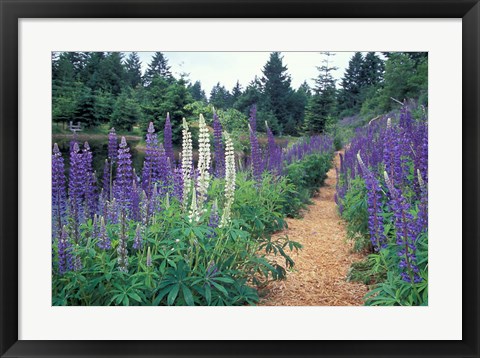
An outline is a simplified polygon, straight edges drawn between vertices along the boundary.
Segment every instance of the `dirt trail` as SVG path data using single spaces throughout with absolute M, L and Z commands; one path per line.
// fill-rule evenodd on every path
M 295 264 L 294 272 L 288 272 L 286 281 L 272 282 L 265 290 L 265 296 L 260 300 L 260 305 L 269 306 L 347 306 L 363 304 L 363 297 L 367 290 L 365 285 L 356 283 L 346 282 L 346 276 L 351 263 L 362 259 L 362 255 L 352 253 L 352 242 L 347 242 L 345 224 L 339 216 L 334 199 L 336 180 L 335 169 L 333 168 L 328 172 L 325 184 L 321 189 L 318 195 L 313 198 L 313 205 L 309 206 L 302 219 L 287 219 L 288 229 L 276 235 L 288 235 L 290 239 L 302 243 L 303 249 L 297 254 L 292 254 Z M 338 165 L 338 153 L 335 153 L 335 165 Z

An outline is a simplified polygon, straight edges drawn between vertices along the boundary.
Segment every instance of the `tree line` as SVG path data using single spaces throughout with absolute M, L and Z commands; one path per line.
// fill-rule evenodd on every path
M 118 129 L 131 130 L 136 124 L 144 128 L 151 120 L 161 129 L 168 111 L 175 131 L 173 135 L 175 142 L 180 138 L 180 124 L 183 117 L 192 118 L 199 111 L 212 106 L 219 110 L 228 111 L 230 118 L 244 124 L 252 106 L 257 105 L 258 130 L 265 130 L 265 120 L 275 134 L 296 136 L 323 132 L 329 123 L 334 123 L 344 117 L 359 114 L 371 116 L 391 110 L 397 102 L 409 98 L 419 99 L 423 104 L 427 104 L 428 72 L 428 62 L 427 53 L 354 53 L 338 85 L 333 75 L 335 61 L 333 53 L 322 52 L 317 76 L 311 88 L 305 80 L 297 89 L 292 88 L 290 75 L 280 52 L 272 52 L 262 71 L 262 77 L 256 77 L 243 88 L 239 82 L 230 90 L 219 82 L 210 90 L 208 99 L 200 81 L 190 81 L 185 73 L 175 77 L 172 73 L 167 57 L 161 52 L 155 52 L 145 72 L 141 71 L 141 62 L 137 53 L 107 52 L 64 52 L 52 54 L 52 114 L 54 122 L 81 122 L 84 126 L 93 127 L 106 123 Z

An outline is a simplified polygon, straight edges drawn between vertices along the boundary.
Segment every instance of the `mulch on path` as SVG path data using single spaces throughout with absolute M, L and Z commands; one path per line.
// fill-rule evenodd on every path
M 265 296 L 261 298 L 259 305 L 266 306 L 342 306 L 363 305 L 363 296 L 367 293 L 366 285 L 346 281 L 347 273 L 352 263 L 361 260 L 364 255 L 352 253 L 353 242 L 346 241 L 346 225 L 338 213 L 334 199 L 336 180 L 335 169 L 333 168 L 328 172 L 325 185 L 321 187 L 317 196 L 313 198 L 313 205 L 309 206 L 302 219 L 287 219 L 289 228 L 275 235 L 282 236 L 287 235 L 291 240 L 298 241 L 303 245 L 303 249 L 291 255 L 295 263 L 294 272 L 287 272 L 287 280 L 270 283 L 262 292 Z M 335 156 L 335 165 L 338 165 L 338 152 Z

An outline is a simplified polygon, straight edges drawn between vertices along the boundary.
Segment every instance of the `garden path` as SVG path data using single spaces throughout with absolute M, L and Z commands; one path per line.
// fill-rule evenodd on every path
M 351 264 L 363 258 L 361 254 L 352 253 L 353 242 L 347 240 L 346 224 L 339 216 L 334 199 L 336 180 L 335 168 L 331 168 L 327 174 L 327 179 L 317 195 L 312 199 L 313 203 L 304 214 L 302 219 L 287 219 L 289 228 L 275 235 L 287 235 L 292 240 L 300 242 L 304 248 L 297 253 L 292 253 L 292 257 L 295 262 L 294 272 L 288 272 L 286 280 L 270 283 L 262 293 L 264 295 L 258 304 L 265 306 L 343 306 L 362 305 L 364 296 L 367 290 L 365 285 L 346 281 L 346 277 Z M 339 165 L 339 156 L 337 151 L 334 158 L 335 166 Z

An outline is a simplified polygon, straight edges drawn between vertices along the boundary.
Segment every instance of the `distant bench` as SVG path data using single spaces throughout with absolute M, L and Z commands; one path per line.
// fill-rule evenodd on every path
M 74 132 L 74 133 L 78 131 L 82 131 L 81 124 L 82 123 L 78 122 L 77 123 L 75 126 L 72 121 L 70 121 L 69 126 L 70 131 Z

